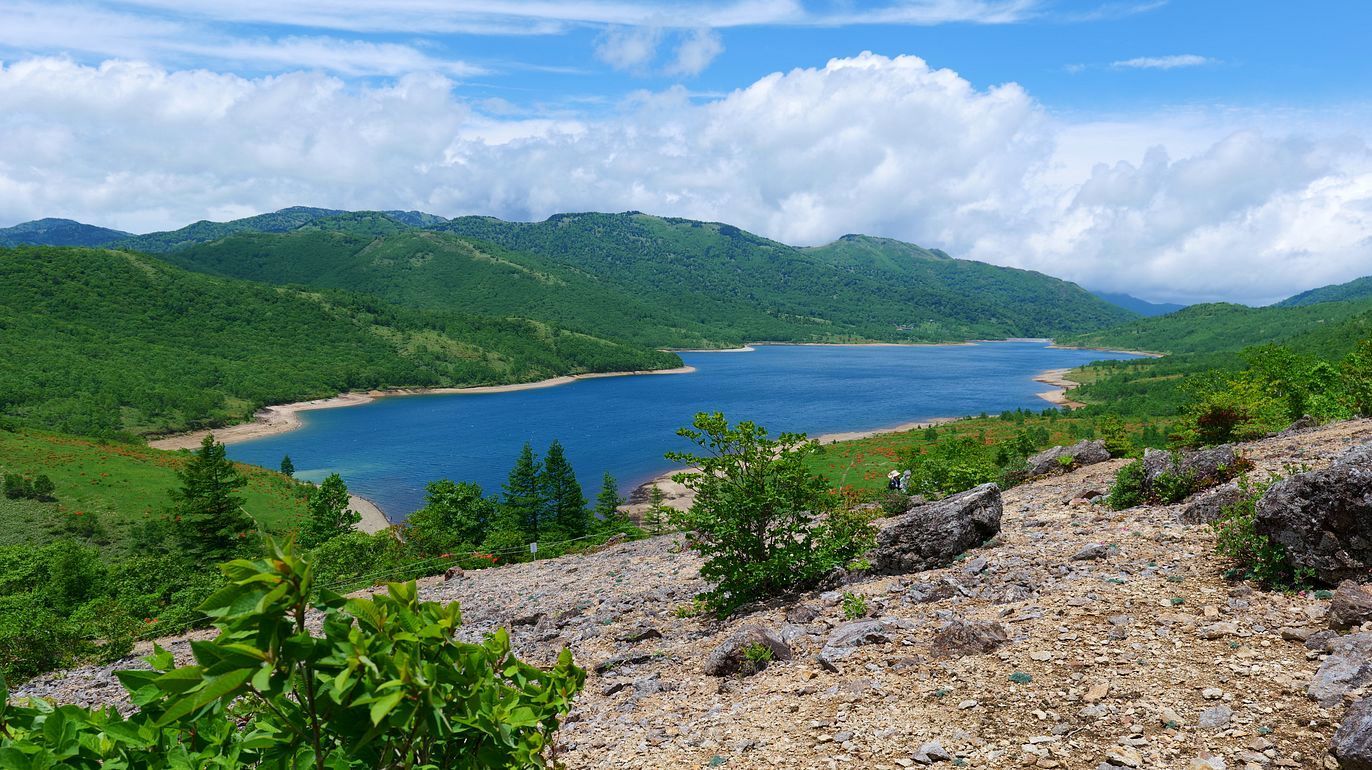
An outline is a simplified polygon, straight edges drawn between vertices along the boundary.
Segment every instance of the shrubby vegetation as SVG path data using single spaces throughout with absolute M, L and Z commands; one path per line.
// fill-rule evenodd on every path
M 1281 479 L 1278 475 L 1257 482 L 1245 476 L 1240 479 L 1241 499 L 1222 508 L 1218 519 L 1211 524 L 1216 533 L 1216 551 L 1231 561 L 1234 566 L 1230 575 L 1255 580 L 1267 588 L 1290 589 L 1306 586 L 1313 576 L 1313 571 L 1296 567 L 1291 563 L 1283 546 L 1264 535 L 1257 533 L 1254 525 L 1257 502 L 1271 485 Z
M 672 513 L 672 522 L 687 533 L 688 543 L 705 558 L 700 574 L 715 585 L 703 598 L 714 612 L 725 615 L 743 604 L 811 585 L 871 548 L 875 533 L 865 517 L 842 507 L 824 479 L 806 469 L 804 459 L 818 450 L 818 445 L 799 434 L 784 433 L 772 439 L 764 428 L 746 421 L 730 426 L 722 413 L 696 415 L 692 427 L 681 429 L 678 434 L 698 445 L 701 453 L 670 453 L 668 458 L 699 470 L 674 477 L 697 493 L 691 510 Z
M 396 529 L 370 534 L 353 531 L 359 515 L 348 509 L 349 493 L 342 479 L 334 474 L 317 486 L 275 477 L 291 491 L 283 500 L 298 504 L 298 513 L 277 515 L 267 522 L 246 514 L 243 491 L 248 468 L 226 460 L 223 446 L 209 439 L 169 476 L 163 505 L 111 540 L 99 520 L 80 511 L 65 519 L 91 523 L 84 532 L 70 525 L 58 532 L 41 534 L 48 544 L 0 545 L 0 673 L 14 681 L 85 660 L 113 661 L 128 653 L 135 639 L 178 632 L 210 620 L 195 608 L 223 585 L 210 564 L 259 553 L 264 534 L 293 535 L 310 553 L 318 585 L 339 591 L 438 573 L 453 565 L 471 569 L 533 558 L 527 546 L 533 539 L 515 505 L 529 504 L 540 527 L 540 558 L 595 546 L 615 534 L 639 537 L 643 533 L 617 509 L 621 501 L 610 477 L 592 513 L 559 444 L 549 449 L 549 459 L 540 461 L 529 451 L 529 460 L 537 465 L 528 500 L 488 498 L 477 485 L 443 480 L 429 485 L 426 506 Z
M 415 584 L 391 584 L 386 593 L 359 600 L 316 589 L 313 562 L 293 549 L 268 542 L 267 558 L 224 563 L 225 585 L 200 605 L 220 631 L 213 641 L 192 643 L 195 664 L 176 668 L 170 654 L 159 648 L 147 659 L 153 669 L 118 672 L 138 711 L 126 718 L 113 709 L 91 710 L 69 705 L 9 703 L 0 679 L 0 763 L 7 767 L 138 768 L 393 768 L 546 767 L 551 739 L 586 678 L 565 649 L 552 669 L 542 670 L 515 659 L 503 629 L 476 645 L 455 638 L 462 618 L 458 606 L 419 602 Z M 322 636 L 311 635 L 305 619 L 312 608 L 322 613 Z

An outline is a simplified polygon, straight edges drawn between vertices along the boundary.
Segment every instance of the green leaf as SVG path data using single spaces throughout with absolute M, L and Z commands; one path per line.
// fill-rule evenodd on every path
M 380 698 L 373 703 L 370 709 L 370 718 L 373 725 L 378 725 L 400 702 L 404 696 L 404 692 L 394 692 Z

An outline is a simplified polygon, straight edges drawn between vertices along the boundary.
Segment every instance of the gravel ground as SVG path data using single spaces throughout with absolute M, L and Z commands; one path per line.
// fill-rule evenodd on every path
M 565 644 L 592 673 L 558 741 L 557 758 L 569 768 L 898 768 L 934 762 L 949 767 L 1333 768 L 1326 751 L 1346 704 L 1323 708 L 1304 692 L 1326 653 L 1307 649 L 1299 639 L 1323 627 L 1329 602 L 1300 594 L 1266 593 L 1225 579 L 1209 527 L 1178 524 L 1179 506 L 1148 506 L 1117 512 L 1081 499 L 1086 490 L 1104 491 L 1123 461 L 1111 461 L 1008 490 L 1001 537 L 945 570 L 863 580 L 843 589 L 865 595 L 879 634 L 825 666 L 817 657 L 833 630 L 846 624 L 838 593 L 816 593 L 725 621 L 677 617 L 673 611 L 704 589 L 697 558 L 674 535 L 610 547 L 597 553 L 474 572 L 454 581 L 421 580 L 424 599 L 461 602 L 471 639 L 508 625 L 524 658 L 549 663 Z M 1350 446 L 1372 440 L 1372 420 L 1331 425 L 1243 447 L 1262 475 L 1295 463 L 1318 467 Z M 707 654 L 728 635 L 748 624 L 762 625 L 790 642 L 795 657 L 747 678 L 715 678 L 701 672 Z M 39 678 L 17 692 L 79 703 L 123 703 L 112 666 L 79 669 Z M 950 621 L 994 621 L 1007 630 L 1008 642 L 985 654 L 936 658 L 929 642 Z M 167 640 L 174 653 L 187 655 L 185 640 Z

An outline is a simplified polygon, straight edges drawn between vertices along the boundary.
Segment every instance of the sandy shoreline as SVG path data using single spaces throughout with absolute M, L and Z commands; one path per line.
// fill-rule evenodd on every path
M 173 435 L 149 441 L 148 447 L 166 450 L 192 449 L 199 446 L 205 435 L 213 434 L 220 443 L 231 444 L 295 430 L 303 424 L 297 414 L 304 411 L 362 405 L 380 398 L 443 394 L 484 394 L 514 392 L 560 386 L 581 380 L 627 376 L 682 374 L 694 372 L 695 367 L 683 366 L 670 369 L 621 372 L 591 373 L 556 377 L 528 383 L 488 386 L 425 388 L 402 388 L 345 393 L 330 398 L 268 406 L 257 411 L 252 421 L 229 426 Z
M 1067 391 L 1081 384 L 1066 377 L 1071 368 L 1060 368 L 1046 371 L 1034 377 L 1035 381 L 1055 386 L 1053 390 L 1041 392 L 1035 395 L 1053 404 L 1070 409 L 1082 408 L 1084 404 L 1067 397 Z
M 349 508 L 361 515 L 361 519 L 355 526 L 356 530 L 370 534 L 382 531 L 391 526 L 391 522 L 385 514 L 373 501 L 358 495 L 350 495 Z

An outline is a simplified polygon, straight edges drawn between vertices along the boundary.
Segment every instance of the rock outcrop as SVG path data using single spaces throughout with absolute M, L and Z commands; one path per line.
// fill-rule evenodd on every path
M 1339 761 L 1341 770 L 1372 770 L 1372 697 L 1367 697 L 1353 705 L 1347 712 L 1339 729 L 1334 736 L 1331 747 L 1331 754 Z
M 1366 581 L 1372 578 L 1372 443 L 1346 452 L 1326 468 L 1296 475 L 1274 484 L 1258 502 L 1254 529 L 1285 547 L 1288 557 L 1295 567 L 1312 570 L 1320 581 L 1332 585 L 1345 580 Z
M 1236 451 L 1233 445 L 1226 444 L 1219 446 L 1176 454 L 1165 450 L 1146 449 L 1143 460 L 1145 472 L 1144 489 L 1151 492 L 1165 475 L 1174 475 L 1185 479 L 1193 492 L 1221 484 L 1235 477 L 1245 466 L 1245 461 Z
M 999 623 L 992 621 L 975 621 L 953 620 L 937 631 L 930 644 L 930 649 L 933 655 L 940 658 L 960 658 L 970 655 L 989 653 L 1009 641 L 1008 631 Z
M 1360 585 L 1352 581 L 1343 581 L 1334 593 L 1330 605 L 1328 619 L 1330 628 L 1343 631 L 1358 627 L 1367 622 L 1372 622 L 1372 586 Z
M 1181 524 L 1196 525 L 1208 524 L 1218 520 L 1224 508 L 1243 500 L 1243 493 L 1237 482 L 1229 482 L 1197 495 L 1188 501 L 1186 505 L 1178 515 L 1177 519 Z
M 1084 440 L 1070 446 L 1056 446 L 1032 456 L 1026 461 L 1027 473 L 1030 478 L 1039 477 L 1066 470 L 1073 469 L 1110 460 L 1111 455 L 1102 440 Z M 1071 461 L 1065 463 L 1064 458 Z
M 707 675 L 721 677 L 741 673 L 747 674 L 754 673 L 756 669 L 748 659 L 746 654 L 747 650 L 755 645 L 760 645 L 770 650 L 772 661 L 784 661 L 793 659 L 790 647 L 771 632 L 757 625 L 751 625 L 743 628 L 728 637 L 710 652 L 705 663 L 704 670 Z
M 914 507 L 904 514 L 876 522 L 879 529 L 875 548 L 867 554 L 874 574 L 899 574 L 917 572 L 948 566 L 959 555 L 986 542 L 1000 531 L 1003 506 L 999 487 L 994 484 L 985 484 L 939 501 Z
M 1339 703 L 1345 694 L 1372 683 L 1372 632 L 1349 635 L 1331 640 L 1329 645 L 1331 652 L 1309 683 L 1306 694 L 1328 708 Z

